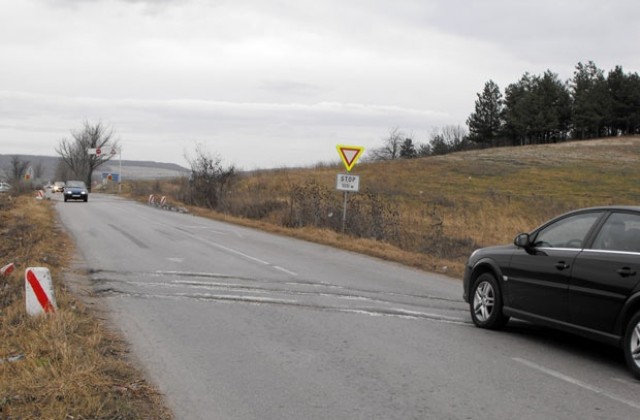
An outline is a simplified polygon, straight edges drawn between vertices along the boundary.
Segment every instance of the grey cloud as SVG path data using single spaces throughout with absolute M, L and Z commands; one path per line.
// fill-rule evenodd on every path
M 638 65 L 640 62 L 628 63 L 623 62 L 640 38 L 640 26 L 636 24 L 640 11 L 640 3 L 634 0 L 625 0 L 606 2 L 595 0 L 549 0 L 527 1 L 499 0 L 473 1 L 454 0 L 446 2 L 432 2 L 436 7 L 428 14 L 424 15 L 427 23 L 456 36 L 461 36 L 498 45 L 507 50 L 515 57 L 532 61 L 551 64 L 560 63 L 573 65 L 579 61 L 596 60 L 617 61 L 622 65 Z M 555 71 L 563 70 L 550 68 Z
M 0 111 L 4 112 L 0 133 L 24 133 L 31 138 L 44 137 L 49 145 L 65 136 L 85 119 L 113 124 L 116 131 L 128 140 L 129 151 L 146 150 L 148 139 L 158 142 L 174 142 L 178 139 L 221 139 L 217 147 L 241 165 L 258 166 L 261 161 L 266 165 L 275 165 L 279 155 L 266 157 L 265 143 L 277 138 L 279 146 L 289 150 L 298 150 L 298 156 L 290 157 L 301 165 L 308 155 L 300 149 L 300 143 L 309 148 L 312 161 L 329 149 L 329 158 L 332 152 L 325 144 L 329 140 L 332 144 L 341 139 L 367 139 L 375 142 L 392 127 L 403 127 L 427 135 L 431 127 L 454 123 L 447 115 L 431 111 L 391 106 L 333 102 L 321 102 L 312 104 L 292 103 L 242 103 L 195 100 L 175 100 L 161 101 L 79 98 L 39 95 L 0 91 Z M 247 144 L 257 151 L 250 155 L 244 150 Z M 287 142 L 295 143 L 297 148 L 287 146 Z M 136 156 L 141 159 L 149 156 Z
M 274 80 L 270 81 L 265 81 L 260 84 L 260 89 L 264 90 L 270 93 L 274 93 L 279 96 L 287 97 L 291 96 L 296 97 L 309 97 L 327 91 L 327 89 L 313 84 L 284 80 Z

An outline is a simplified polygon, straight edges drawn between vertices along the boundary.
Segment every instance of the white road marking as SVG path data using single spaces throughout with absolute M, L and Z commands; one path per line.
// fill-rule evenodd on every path
M 298 276 L 298 273 L 288 270 L 279 266 L 274 265 L 273 268 L 277 270 L 281 271 L 292 276 Z
M 293 276 L 297 276 L 298 274 L 279 266 L 273 264 L 269 262 L 234 249 L 225 246 L 213 241 L 201 237 L 186 231 L 180 226 L 169 226 L 146 217 L 140 217 L 146 220 L 153 224 L 169 228 L 173 228 L 177 230 L 181 233 L 199 241 L 221 249 L 229 253 L 237 255 L 260 264 L 269 266 L 275 269 Z M 188 226 L 187 227 L 193 228 L 196 226 Z M 199 227 L 202 229 L 206 229 L 206 227 Z M 227 232 L 219 232 L 223 233 L 227 234 Z
M 524 365 L 558 379 L 605 397 L 633 408 L 640 410 L 640 404 L 621 398 L 574 378 L 561 373 L 555 370 L 545 367 L 524 359 L 514 357 L 513 360 Z
M 200 241 L 228 252 L 242 257 L 260 264 L 269 266 L 279 271 L 283 272 L 292 276 L 297 276 L 298 274 L 294 272 L 273 264 L 269 262 L 234 249 L 209 240 L 192 235 L 188 234 L 193 237 Z

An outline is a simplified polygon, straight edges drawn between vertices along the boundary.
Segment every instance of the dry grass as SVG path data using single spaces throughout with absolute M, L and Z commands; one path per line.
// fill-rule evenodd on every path
M 460 277 L 466 256 L 476 247 L 510 242 L 518 232 L 529 231 L 551 217 L 578 207 L 613 204 L 632 204 L 640 202 L 640 191 L 636 187 L 640 174 L 640 136 L 556 144 L 480 150 L 420 159 L 359 163 L 352 172 L 359 175 L 361 192 L 350 196 L 347 236 L 341 234 L 339 229 L 343 195 L 335 190 L 336 174 L 345 172 L 341 166 L 324 165 L 306 169 L 284 169 L 243 174 L 236 183 L 224 207 L 215 212 L 191 209 L 199 214 L 344 248 L 399 262 L 420 268 Z M 149 193 L 154 188 L 171 198 L 178 183 L 135 187 Z
M 68 266 L 72 248 L 69 239 L 56 228 L 54 211 L 49 202 L 36 200 L 25 195 L 10 202 L 3 195 L 0 199 L 0 266 L 14 261 L 17 270 L 9 276 L 0 279 L 0 393 L 0 419 L 96 419 L 171 418 L 171 414 L 164 408 L 161 396 L 145 382 L 142 376 L 127 359 L 127 346 L 72 294 L 61 280 L 63 267 Z M 59 309 L 53 314 L 31 317 L 26 314 L 24 296 L 24 269 L 30 266 L 42 266 L 50 269 L 54 281 L 56 298 Z

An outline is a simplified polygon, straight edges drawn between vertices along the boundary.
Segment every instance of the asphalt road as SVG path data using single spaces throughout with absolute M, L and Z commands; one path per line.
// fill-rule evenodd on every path
M 61 202 L 59 193 L 54 197 L 61 221 L 75 239 L 96 292 L 106 303 L 115 325 L 121 330 L 152 381 L 162 390 L 177 419 L 640 419 L 640 384 L 627 373 L 620 350 L 513 320 L 501 333 L 473 328 L 466 305 L 461 299 L 461 281 L 348 252 L 267 233 L 159 209 L 107 195 L 91 194 L 89 202 Z

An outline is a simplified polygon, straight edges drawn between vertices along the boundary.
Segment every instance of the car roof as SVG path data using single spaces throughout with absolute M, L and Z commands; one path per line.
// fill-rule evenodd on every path
M 551 219 L 549 219 L 542 225 L 537 228 L 538 229 L 554 220 L 557 220 L 569 216 L 576 214 L 597 211 L 631 211 L 640 213 L 640 206 L 626 205 L 608 205 L 604 206 L 597 206 L 591 207 L 579 208 L 559 214 L 559 215 Z
M 640 212 L 640 206 L 628 205 L 609 205 L 605 206 L 600 206 L 590 207 L 579 209 L 569 212 L 570 213 L 578 212 L 583 211 L 594 211 L 601 210 L 608 211 L 619 210 L 636 211 Z

